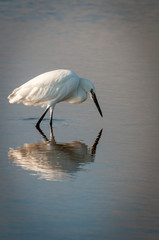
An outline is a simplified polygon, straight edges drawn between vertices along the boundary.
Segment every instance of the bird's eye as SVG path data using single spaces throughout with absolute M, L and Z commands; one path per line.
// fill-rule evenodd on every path
M 95 94 L 94 93 L 93 89 L 90 90 L 91 94 Z

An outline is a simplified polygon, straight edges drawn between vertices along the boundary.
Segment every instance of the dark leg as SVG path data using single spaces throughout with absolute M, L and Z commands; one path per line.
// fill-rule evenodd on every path
M 50 127 L 52 127 L 52 117 L 50 120 Z
M 50 142 L 54 145 L 56 145 L 56 142 L 54 137 L 53 130 L 52 126 L 50 124 Z
M 40 127 L 41 126 L 37 127 L 37 129 L 42 136 L 46 142 L 49 142 L 49 140 L 45 134 L 43 132 Z
M 50 127 L 52 127 L 53 114 L 53 112 L 54 106 L 51 106 L 50 109 Z
M 36 128 L 39 129 L 39 126 L 44 117 L 48 111 L 50 107 L 48 107 L 42 115 L 36 124 Z

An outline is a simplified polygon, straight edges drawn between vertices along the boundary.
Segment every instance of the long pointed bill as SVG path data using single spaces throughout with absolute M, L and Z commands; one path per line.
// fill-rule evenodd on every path
M 101 116 L 102 118 L 103 116 L 103 115 L 100 107 L 98 101 L 94 92 L 92 88 L 91 91 L 90 91 L 92 95 L 92 98 Z

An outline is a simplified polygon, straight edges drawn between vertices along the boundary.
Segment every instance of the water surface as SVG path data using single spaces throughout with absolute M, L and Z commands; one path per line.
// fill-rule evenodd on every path
M 1 153 L 0 184 L 1 192 L 0 239 L 39 239 L 93 240 L 117 239 L 126 240 L 135 239 L 159 239 L 159 152 L 158 148 L 159 136 L 159 110 L 158 106 L 159 98 L 159 71 L 158 67 L 159 59 L 158 47 L 159 37 L 158 1 L 139 1 L 61 1 L 17 1 L 0 1 L 1 41 L 0 48 L 1 56 L 0 60 L 1 80 L 0 108 L 1 114 Z M 49 115 L 42 123 L 40 132 L 34 127 L 43 110 L 37 107 L 27 107 L 21 104 L 9 105 L 7 97 L 12 90 L 40 73 L 60 68 L 66 68 L 75 71 L 78 75 L 89 79 L 95 84 L 98 98 L 104 116 L 103 120 L 90 99 L 85 103 L 78 105 L 63 103 L 58 104 L 55 109 L 52 133 L 49 127 Z

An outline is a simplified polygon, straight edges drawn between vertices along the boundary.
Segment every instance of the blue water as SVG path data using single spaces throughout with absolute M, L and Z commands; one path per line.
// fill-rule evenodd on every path
M 159 71 L 158 67 L 159 59 L 158 47 L 159 37 L 158 1 L 96 1 L 92 0 L 80 1 L 17 1 L 0 1 L 0 52 L 1 90 L 0 99 L 1 125 L 0 189 L 1 193 L 0 204 L 1 211 L 0 218 L 0 239 L 11 240 L 34 239 L 81 240 L 121 240 L 154 240 L 159 238 L 159 151 L 158 147 L 159 137 L 158 127 L 159 111 L 158 105 L 159 99 Z M 49 114 L 41 124 L 41 133 L 34 126 L 44 110 L 38 107 L 28 107 L 21 104 L 9 104 L 7 97 L 13 89 L 19 86 L 40 73 L 60 68 L 65 68 L 73 70 L 80 76 L 90 79 L 95 85 L 98 99 L 104 116 L 102 119 L 90 99 L 79 105 L 60 103 L 55 108 L 52 133 L 49 127 Z

